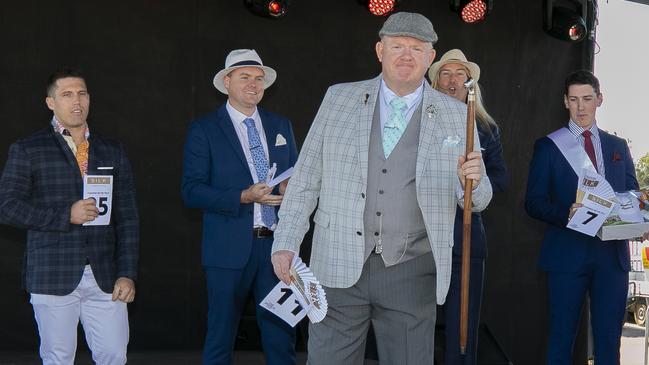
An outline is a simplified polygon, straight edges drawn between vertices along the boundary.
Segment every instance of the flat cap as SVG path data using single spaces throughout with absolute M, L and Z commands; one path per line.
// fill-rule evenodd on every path
M 433 44 L 437 43 L 438 38 L 431 22 L 424 16 L 417 13 L 400 12 L 390 15 L 379 32 L 379 37 L 388 36 L 406 36 L 415 38 L 425 42 L 430 42 Z

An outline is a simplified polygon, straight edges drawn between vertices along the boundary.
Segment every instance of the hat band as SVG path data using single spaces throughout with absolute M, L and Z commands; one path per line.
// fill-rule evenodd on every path
M 244 60 L 246 61 L 241 61 L 233 64 L 228 67 L 228 68 L 233 67 L 251 65 L 258 66 L 262 66 L 262 64 L 256 61 L 252 60 Z

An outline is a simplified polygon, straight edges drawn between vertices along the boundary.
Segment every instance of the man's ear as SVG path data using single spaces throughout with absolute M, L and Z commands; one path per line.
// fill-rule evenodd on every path
M 376 43 L 375 48 L 376 54 L 379 61 L 380 62 L 382 62 L 382 54 L 384 46 L 385 45 L 381 42 L 383 41 L 380 41 Z
M 54 98 L 50 96 L 47 96 L 45 100 L 48 108 L 53 111 L 54 109 Z
M 433 48 L 431 51 L 430 60 L 429 58 L 428 68 L 429 66 L 429 69 L 432 64 L 435 58 L 436 54 L 436 50 Z

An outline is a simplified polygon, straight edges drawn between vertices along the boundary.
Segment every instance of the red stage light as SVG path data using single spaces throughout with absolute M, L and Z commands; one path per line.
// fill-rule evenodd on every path
M 379 16 L 383 16 L 388 14 L 394 10 L 395 0 L 370 0 L 368 4 L 369 11 L 374 15 Z
M 472 23 L 477 22 L 484 19 L 487 11 L 487 6 L 484 0 L 473 0 L 464 6 L 461 11 L 461 17 L 465 23 Z
M 279 15 L 282 11 L 282 5 L 280 4 L 276 1 L 270 1 L 268 5 L 268 9 L 271 15 L 275 15 L 275 16 Z
M 585 29 L 579 25 L 574 25 L 569 28 L 568 32 L 568 36 L 572 41 L 576 41 L 580 40 L 584 37 L 585 33 Z

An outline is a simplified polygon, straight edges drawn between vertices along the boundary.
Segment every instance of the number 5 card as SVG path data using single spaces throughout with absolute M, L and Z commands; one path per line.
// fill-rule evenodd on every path
M 101 225 L 108 225 L 110 221 L 112 205 L 113 176 L 107 175 L 86 175 L 84 178 L 84 186 L 83 197 L 84 199 L 93 198 L 99 211 L 97 218 L 92 221 L 87 222 L 83 224 L 84 226 Z
M 580 202 L 584 205 L 578 209 L 569 221 L 567 227 L 590 236 L 594 236 L 602 225 L 614 207 L 615 202 L 587 192 L 584 199 Z

